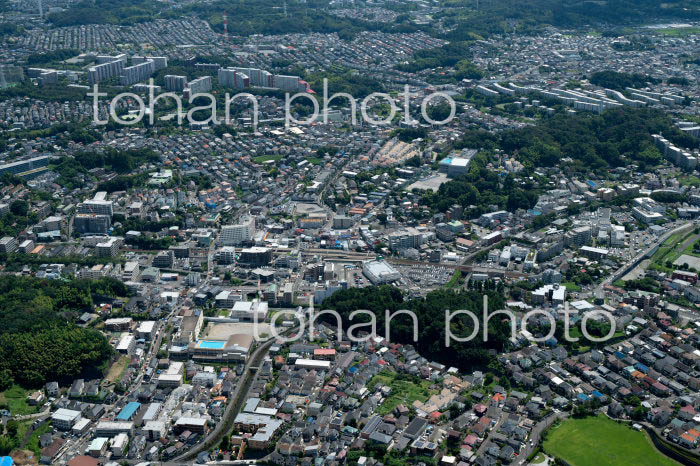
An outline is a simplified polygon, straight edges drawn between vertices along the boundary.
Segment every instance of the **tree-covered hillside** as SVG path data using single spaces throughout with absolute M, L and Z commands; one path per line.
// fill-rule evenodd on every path
M 101 365 L 112 355 L 112 348 L 102 334 L 97 330 L 78 327 L 75 322 L 80 315 L 91 308 L 93 295 L 113 296 L 126 294 L 126 289 L 119 281 L 108 279 L 93 281 L 78 280 L 69 282 L 12 276 L 0 276 L 0 390 L 4 390 L 15 382 L 28 387 L 36 387 L 48 381 L 58 380 L 65 383 L 82 374 L 99 372 Z
M 609 168 L 636 165 L 640 171 L 650 170 L 662 162 L 662 155 L 654 145 L 651 135 L 659 133 L 682 148 L 700 148 L 700 140 L 680 131 L 667 114 L 659 110 L 623 107 L 609 110 L 600 115 L 581 113 L 574 115 L 560 115 L 541 121 L 535 125 L 496 134 L 478 130 L 466 131 L 456 147 L 480 149 L 487 153 L 500 149 L 526 166 L 526 173 L 531 173 L 536 168 L 560 166 L 568 172 L 598 177 Z M 487 168 L 487 157 L 481 153 L 473 159 L 468 173 L 441 185 L 437 193 L 428 192 L 424 196 L 428 206 L 439 211 L 444 211 L 454 204 L 477 206 L 470 214 L 477 215 L 491 204 L 511 211 L 533 207 L 537 199 L 536 184 L 527 177 L 519 176 L 520 182 L 516 183 L 512 174 L 504 175 Z
M 696 20 L 700 18 L 700 6 L 695 0 L 679 0 L 668 2 L 661 2 L 654 0 L 609 0 L 605 1 L 555 0 L 501 0 L 497 1 L 481 0 L 479 11 L 475 11 L 475 2 L 468 0 L 445 0 L 444 5 L 454 7 L 440 12 L 435 17 L 444 19 L 445 25 L 451 28 L 445 35 L 447 39 L 458 41 L 475 33 L 485 37 L 494 33 L 513 32 L 531 32 L 545 25 L 567 28 L 598 26 L 610 28 L 668 20 Z
M 195 3 L 169 9 L 166 3 L 150 0 L 97 0 L 77 2 L 65 11 L 49 15 L 48 19 L 55 27 L 88 24 L 133 24 L 159 18 L 177 18 L 193 14 L 207 20 L 219 32 L 223 32 L 223 14 L 229 15 L 229 33 L 233 35 L 307 33 L 312 32 L 337 33 L 343 38 L 352 38 L 357 32 L 371 30 L 390 32 L 408 32 L 420 30 L 455 41 L 465 40 L 473 34 L 483 36 L 515 30 L 521 32 L 532 31 L 546 25 L 568 28 L 596 25 L 620 26 L 667 20 L 700 20 L 700 7 L 695 0 L 673 0 L 662 3 L 654 0 L 611 0 L 603 1 L 557 0 L 481 0 L 477 12 L 475 0 L 444 0 L 440 11 L 433 15 L 436 25 L 416 25 L 409 20 L 412 7 L 404 2 L 387 2 L 385 6 L 401 13 L 394 22 L 385 23 L 346 18 L 335 16 L 329 0 L 287 0 L 285 9 L 277 0 L 219 0 L 207 4 L 205 8 Z M 354 3 L 358 9 L 364 7 L 363 1 L 358 0 Z M 444 21 L 444 28 L 437 26 L 437 20 Z
M 452 341 L 449 348 L 445 348 L 445 311 L 467 310 L 475 314 L 481 323 L 483 310 L 483 293 L 474 291 L 458 292 L 447 290 L 437 290 L 430 293 L 424 298 L 405 300 L 399 289 L 389 286 L 379 287 L 355 288 L 339 291 L 324 301 L 323 308 L 336 310 L 343 319 L 343 327 L 346 331 L 351 325 L 369 321 L 367 315 L 359 315 L 350 321 L 349 316 L 353 311 L 363 309 L 374 313 L 377 320 L 377 334 L 384 335 L 385 329 L 385 309 L 394 312 L 405 309 L 414 312 L 418 319 L 418 341 L 413 343 L 413 328 L 410 318 L 406 316 L 398 316 L 391 320 L 391 342 L 413 344 L 419 353 L 426 358 L 467 371 L 486 367 L 493 359 L 488 350 L 502 351 L 510 337 L 510 326 L 496 317 L 489 322 L 487 342 L 483 338 L 483 329 L 479 329 L 479 334 L 470 342 L 461 343 Z M 462 315 L 452 319 L 452 334 L 462 337 L 470 335 L 474 327 L 471 319 Z M 497 290 L 490 290 L 485 292 L 489 297 L 489 312 L 503 308 L 504 304 L 502 293 Z M 369 330 L 370 326 L 363 326 L 357 330 Z M 330 325 L 335 325 L 334 319 L 329 319 Z

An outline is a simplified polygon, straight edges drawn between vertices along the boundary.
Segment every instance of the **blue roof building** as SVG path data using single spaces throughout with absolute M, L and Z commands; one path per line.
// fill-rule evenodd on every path
M 649 370 L 650 370 L 649 367 L 641 363 L 636 363 L 634 366 L 637 370 L 646 374 L 648 374 Z
M 129 402 L 120 412 L 115 418 L 119 421 L 130 421 L 139 409 L 141 404 L 137 402 Z

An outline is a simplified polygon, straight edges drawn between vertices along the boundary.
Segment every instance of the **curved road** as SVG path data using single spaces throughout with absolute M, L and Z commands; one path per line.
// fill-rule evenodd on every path
M 217 424 L 215 428 L 206 436 L 204 440 L 196 445 L 189 451 L 170 460 L 174 462 L 194 460 L 199 453 L 208 450 L 218 444 L 225 434 L 232 429 L 235 418 L 242 406 L 251 384 L 256 374 L 251 372 L 251 368 L 258 368 L 264 357 L 277 338 L 271 338 L 254 350 L 253 354 L 249 357 L 239 382 L 228 406 L 222 418 Z M 285 332 L 299 331 L 300 327 L 296 327 Z

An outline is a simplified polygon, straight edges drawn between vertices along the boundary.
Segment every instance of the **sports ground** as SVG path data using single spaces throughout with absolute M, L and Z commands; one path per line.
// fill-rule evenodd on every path
M 550 430 L 544 443 L 544 451 L 550 455 L 566 460 L 571 466 L 676 466 L 680 464 L 662 454 L 654 448 L 646 433 L 634 430 L 626 424 L 618 423 L 603 416 L 578 419 L 569 419 Z

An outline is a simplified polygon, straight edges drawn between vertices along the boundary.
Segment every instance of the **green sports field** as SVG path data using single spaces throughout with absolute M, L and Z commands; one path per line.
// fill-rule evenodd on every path
M 544 443 L 544 450 L 549 454 L 562 459 L 574 466 L 676 466 L 680 464 L 663 455 L 655 449 L 645 433 L 636 431 L 624 424 L 620 424 L 603 416 L 580 419 L 569 419 L 549 432 L 547 439 Z

